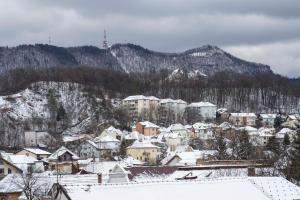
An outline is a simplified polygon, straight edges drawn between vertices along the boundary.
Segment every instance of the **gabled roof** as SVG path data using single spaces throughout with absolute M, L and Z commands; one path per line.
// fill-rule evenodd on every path
M 261 118 L 266 119 L 275 119 L 277 115 L 278 114 L 260 114 Z
M 217 106 L 209 102 L 194 102 L 190 104 L 189 103 L 188 107 L 215 107 Z
M 52 154 L 49 156 L 48 160 L 57 160 L 57 158 L 67 152 L 71 154 L 73 159 L 75 160 L 79 160 L 79 157 L 74 153 L 65 147 L 63 146 L 61 147 Z
M 127 101 L 138 100 L 153 100 L 158 101 L 160 100 L 156 97 L 152 96 L 136 95 L 132 95 L 134 96 L 128 96 L 127 98 L 123 99 L 123 101 Z
M 171 124 L 167 129 L 168 132 L 182 130 L 188 131 L 187 130 L 182 124 L 178 123 L 176 124 Z
M 233 117 L 255 117 L 256 118 L 257 117 L 255 113 L 231 113 L 229 114 Z
M 25 148 L 23 149 L 34 154 L 39 155 L 51 155 L 51 153 L 41 149 L 37 148 Z
M 3 163 L 4 162 L 11 166 L 21 173 L 24 171 L 21 169 L 16 165 L 10 161 L 9 161 L 6 159 L 0 156 L 0 161 L 1 159 Z
M 98 142 L 119 142 L 119 140 L 110 136 L 111 135 L 108 135 L 102 138 L 95 138 L 95 140 L 93 141 Z
M 137 140 L 130 146 L 126 148 L 129 149 L 138 149 L 151 148 L 155 148 L 159 149 L 160 147 L 157 146 L 152 144 L 150 141 L 145 140 L 141 141 Z
M 153 123 L 148 121 L 142 121 L 144 122 L 139 122 L 140 124 L 146 128 L 160 128 L 160 127 Z
M 16 165 L 21 164 L 32 164 L 38 161 L 38 160 L 31 156 L 23 155 L 10 155 L 8 158 L 8 160 Z
M 173 99 L 168 98 L 166 99 L 161 99 L 159 103 L 161 104 L 168 103 L 185 104 L 186 104 L 188 103 L 180 99 L 173 100 Z

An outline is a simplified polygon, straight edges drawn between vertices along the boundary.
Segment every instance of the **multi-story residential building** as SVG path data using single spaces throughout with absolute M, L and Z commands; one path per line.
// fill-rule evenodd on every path
M 180 99 L 176 100 L 170 99 L 161 99 L 159 103 L 159 118 L 161 122 L 171 123 L 175 123 L 183 119 L 184 113 L 187 106 L 187 103 L 184 101 Z
M 216 118 L 216 112 L 217 108 L 216 105 L 213 104 L 209 102 L 196 102 L 189 104 L 187 107 L 187 117 L 189 122 L 194 122 L 198 121 L 211 120 Z
M 256 124 L 256 119 L 257 117 L 255 113 L 231 113 L 229 119 L 230 122 L 236 126 L 255 126 Z
M 153 96 L 146 96 L 140 95 L 136 95 L 134 96 L 130 96 L 126 98 L 122 101 L 124 108 L 127 109 L 129 115 L 133 121 L 137 121 L 139 118 L 147 120 L 151 119 L 156 117 L 155 114 L 157 111 L 158 105 L 160 100 L 157 98 Z

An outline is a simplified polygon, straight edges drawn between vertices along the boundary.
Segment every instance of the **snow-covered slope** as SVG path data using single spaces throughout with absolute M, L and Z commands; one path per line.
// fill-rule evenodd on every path
M 0 114 L 1 118 L 0 125 L 0 137 L 2 133 L 6 137 L 8 141 L 0 141 L 6 145 L 15 145 L 22 144 L 23 136 L 25 130 L 30 130 L 47 131 L 49 128 L 49 122 L 51 121 L 49 107 L 48 103 L 49 91 L 53 93 L 58 107 L 62 106 L 66 113 L 65 122 L 57 121 L 57 129 L 59 133 L 69 135 L 83 133 L 87 133 L 90 129 L 95 111 L 99 109 L 103 111 L 107 110 L 100 105 L 102 100 L 92 95 L 88 95 L 83 89 L 84 86 L 74 83 L 44 82 L 39 82 L 32 85 L 28 88 L 16 94 L 0 97 Z M 107 122 L 106 120 L 114 120 L 112 119 L 104 119 L 101 112 L 98 120 L 99 124 Z M 53 120 L 58 120 L 55 116 Z M 93 99 L 94 103 L 90 103 Z M 17 140 L 12 143 L 12 140 Z
M 215 46 L 208 45 L 193 49 L 180 53 L 162 53 L 149 50 L 137 45 L 129 44 L 115 44 L 110 49 L 110 50 L 120 64 L 124 71 L 129 72 L 148 72 L 159 71 L 163 69 L 171 71 L 178 69 L 188 71 L 186 72 L 198 71 L 207 75 L 210 75 L 220 71 L 233 71 L 237 73 L 247 73 L 252 74 L 264 72 L 265 73 L 271 73 L 270 67 L 266 65 L 244 61 L 235 57 Z
M 0 47 L 0 73 L 17 68 L 24 68 L 28 67 L 35 68 L 44 68 L 66 66 L 72 67 L 77 66 L 87 66 L 105 69 L 121 71 L 129 73 L 132 72 L 158 72 L 161 70 L 173 71 L 177 69 L 184 70 L 189 73 L 193 73 L 197 71 L 205 74 L 210 75 L 220 71 L 233 71 L 239 73 L 246 73 L 253 74 L 263 72 L 271 73 L 270 67 L 266 65 L 244 61 L 235 57 L 215 46 L 206 45 L 199 48 L 191 49 L 181 53 L 164 53 L 151 51 L 140 46 L 131 44 L 115 44 L 106 50 L 91 46 L 72 47 L 68 48 L 38 44 L 36 45 L 23 45 L 10 48 L 4 47 Z

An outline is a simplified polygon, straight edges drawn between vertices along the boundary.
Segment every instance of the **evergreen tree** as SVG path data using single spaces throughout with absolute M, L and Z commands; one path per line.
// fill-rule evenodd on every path
M 286 173 L 288 180 L 292 180 L 293 182 L 295 181 L 299 183 L 300 179 L 300 137 L 299 132 L 296 137 L 293 141 L 291 145 L 290 157 L 290 161 L 288 166 L 287 167 Z
M 238 134 L 239 139 L 239 143 L 237 152 L 238 156 L 237 154 L 238 159 L 249 159 L 251 157 L 253 149 L 252 144 L 250 142 L 249 136 L 247 132 L 245 131 L 242 132 Z
M 57 101 L 53 90 L 49 90 L 48 93 L 48 110 L 49 108 L 51 118 L 55 118 L 54 117 L 56 114 L 58 108 L 57 107 Z
M 282 124 L 281 114 L 278 114 L 274 120 L 274 129 L 275 127 L 276 131 L 280 131 L 278 130 L 281 129 L 281 122 Z
M 59 121 L 66 119 L 66 112 L 62 104 L 60 104 L 57 111 L 56 120 Z
M 284 136 L 283 145 L 286 146 L 290 145 L 290 138 L 288 134 L 286 133 Z
M 227 151 L 227 147 L 225 139 L 223 135 L 223 133 L 220 133 L 217 137 L 216 143 L 217 147 L 217 159 L 220 160 L 224 160 L 228 158 Z
M 272 158 L 276 159 L 280 156 L 281 152 L 280 144 L 279 143 L 276 139 L 275 137 L 273 137 L 269 138 L 269 139 L 266 146 L 267 150 L 271 151 L 272 152 L 274 157 Z

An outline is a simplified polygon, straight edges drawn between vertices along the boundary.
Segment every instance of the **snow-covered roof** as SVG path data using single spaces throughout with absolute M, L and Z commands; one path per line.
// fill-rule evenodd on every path
M 168 127 L 166 131 L 169 132 L 182 130 L 186 131 L 187 130 L 182 124 L 178 123 L 176 124 L 172 124 Z
M 141 149 L 146 148 L 161 148 L 157 146 L 152 144 L 150 141 L 146 140 L 140 141 L 141 140 L 137 140 L 130 146 L 126 148 L 132 149 L 136 149 L 141 148 Z
M 216 110 L 218 111 L 217 112 L 221 114 L 229 111 L 228 110 L 227 108 L 220 108 Z
M 190 104 L 189 103 L 188 107 L 215 107 L 217 106 L 209 102 L 194 102 Z
M 259 129 L 257 129 L 251 126 L 247 126 L 243 128 L 245 129 L 244 130 L 248 132 L 255 132 Z
M 111 137 L 113 136 L 107 135 L 105 137 L 101 138 L 95 138 L 94 141 L 97 142 L 101 142 L 99 143 L 103 142 L 101 143 L 110 142 L 119 142 L 119 140 L 115 138 Z
M 255 113 L 231 113 L 231 116 L 234 117 L 255 117 L 256 119 L 256 117 Z
M 112 126 L 111 126 L 105 130 L 109 133 L 114 133 L 120 136 L 123 134 L 121 130 L 116 128 Z
M 135 140 L 139 139 L 140 134 L 136 131 L 132 131 L 134 132 L 131 132 L 125 135 L 125 139 L 128 140 Z
M 38 161 L 38 160 L 31 156 L 23 155 L 10 155 L 8 159 L 9 161 L 18 166 L 18 165 L 23 164 L 32 164 Z
M 261 118 L 266 119 L 275 119 L 277 115 L 278 114 L 260 114 Z
M 294 131 L 288 128 L 283 128 L 277 133 L 280 134 L 284 134 L 294 132 Z
M 34 154 L 39 155 L 51 155 L 51 153 L 41 149 L 37 148 L 25 148 L 23 149 Z
M 168 103 L 185 104 L 186 104 L 188 103 L 180 99 L 173 100 L 173 99 L 168 98 L 166 99 L 161 99 L 159 103 L 161 104 Z
M 197 159 L 202 159 L 206 156 L 210 155 L 212 156 L 216 154 L 217 152 L 214 150 L 193 150 L 195 151 L 187 152 L 183 152 L 177 153 L 172 157 L 169 160 L 166 164 L 170 161 L 175 157 L 177 157 L 181 160 L 175 165 L 181 166 L 186 165 L 196 165 Z
M 14 181 L 15 177 L 15 175 L 11 174 L 9 174 L 0 181 L 0 193 L 11 193 L 20 192 L 20 193 L 22 192 L 22 188 L 18 187 Z
M 235 128 L 235 126 L 234 126 L 228 122 L 224 122 L 222 123 L 218 126 L 224 130 L 231 128 Z
M 151 122 L 147 121 L 142 121 L 144 122 L 139 122 L 140 124 L 146 128 L 158 128 L 160 127 L 155 124 Z
M 204 130 L 212 127 L 212 124 L 202 123 L 203 122 L 198 122 L 194 124 L 191 126 L 195 129 L 200 130 L 200 129 Z
M 261 177 L 263 182 L 261 187 L 256 178 L 238 177 L 225 177 L 221 178 L 214 178 L 192 181 L 176 181 L 149 183 L 128 183 L 116 185 L 117 184 L 109 185 L 98 185 L 92 184 L 84 186 L 83 185 L 71 184 L 66 185 L 65 188 L 72 200 L 80 200 L 84 199 L 95 200 L 99 198 L 114 200 L 134 200 L 141 199 L 145 200 L 160 199 L 170 199 L 174 200 L 191 199 L 201 195 L 201 198 L 213 200 L 227 199 L 234 200 L 253 200 L 288 199 L 299 199 L 299 193 L 300 189 L 282 178 L 265 177 Z M 275 189 L 271 188 L 273 185 Z
M 123 164 L 124 162 L 126 166 L 142 165 L 145 163 L 143 162 L 141 162 L 141 161 L 134 158 L 130 156 L 129 156 L 122 160 Z
M 126 101 L 141 100 L 147 100 L 158 101 L 160 100 L 156 97 L 152 96 L 136 95 L 132 95 L 134 96 L 129 96 L 122 101 Z
M 271 199 L 278 200 L 285 200 L 300 199 L 300 188 L 285 179 L 281 177 L 249 177 L 250 182 L 254 185 L 267 196 Z
M 300 119 L 300 115 L 298 114 L 291 114 L 293 115 L 288 115 L 288 119 L 289 118 L 292 120 L 299 120 Z
M 72 159 L 77 160 L 79 160 L 79 157 L 71 151 L 65 147 L 63 146 L 61 147 L 48 157 L 48 160 L 57 160 L 57 158 L 67 152 L 71 154 L 72 155 Z

